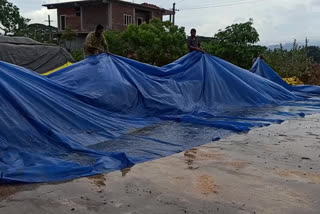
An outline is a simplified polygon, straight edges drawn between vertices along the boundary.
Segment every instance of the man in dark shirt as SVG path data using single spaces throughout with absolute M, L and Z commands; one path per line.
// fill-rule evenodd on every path
M 201 43 L 200 39 L 196 36 L 196 29 L 191 29 L 191 36 L 188 40 L 188 47 L 190 52 L 195 51 L 203 51 L 201 44 Z

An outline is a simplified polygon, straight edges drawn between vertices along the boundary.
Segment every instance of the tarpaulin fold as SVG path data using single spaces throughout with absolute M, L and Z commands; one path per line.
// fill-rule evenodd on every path
M 224 111 L 229 108 L 278 104 L 283 102 L 295 100 L 299 98 L 284 88 L 272 82 L 251 73 L 216 57 L 206 54 L 194 52 L 169 65 L 161 68 L 137 62 L 123 57 L 111 55 L 101 55 L 89 58 L 81 62 L 49 75 L 50 79 L 79 95 L 79 99 L 104 109 L 121 112 L 129 112 L 146 115 L 163 114 L 190 113 L 200 111 L 205 111 L 213 113 L 219 111 Z

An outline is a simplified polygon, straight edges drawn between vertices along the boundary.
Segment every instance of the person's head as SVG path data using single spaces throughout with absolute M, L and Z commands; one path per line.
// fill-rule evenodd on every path
M 104 30 L 104 27 L 103 26 L 99 24 L 100 25 L 97 25 L 95 33 L 97 37 L 100 37 L 102 34 Z
M 190 32 L 192 37 L 196 36 L 196 29 L 193 28 L 193 30 L 192 28 Z

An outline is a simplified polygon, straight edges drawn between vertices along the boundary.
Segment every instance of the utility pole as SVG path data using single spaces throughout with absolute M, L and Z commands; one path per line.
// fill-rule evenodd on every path
M 175 25 L 175 16 L 176 8 L 175 10 L 176 3 L 173 3 L 173 25 Z
M 52 32 L 51 23 L 54 22 L 50 19 L 50 15 L 48 15 L 48 20 L 44 20 L 47 22 L 48 22 L 49 28 L 49 41 L 51 44 L 52 40 Z
M 176 11 L 180 11 L 176 9 L 176 3 L 173 3 L 173 7 L 172 11 L 173 11 L 172 19 L 172 23 L 175 24 L 175 17 Z M 171 20 L 171 14 L 170 16 L 170 22 Z

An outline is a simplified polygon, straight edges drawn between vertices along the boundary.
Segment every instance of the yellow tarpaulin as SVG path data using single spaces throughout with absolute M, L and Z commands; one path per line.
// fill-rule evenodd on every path
M 55 69 L 42 74 L 42 75 L 47 76 L 45 75 L 49 75 L 57 71 L 67 67 L 73 64 L 74 63 L 68 62 L 67 63 Z

